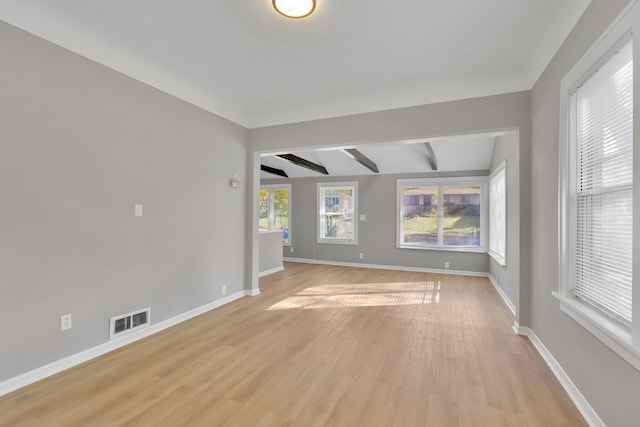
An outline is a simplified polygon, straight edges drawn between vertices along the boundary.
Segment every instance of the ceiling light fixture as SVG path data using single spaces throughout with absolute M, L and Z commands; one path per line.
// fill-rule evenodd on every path
M 273 7 L 276 11 L 284 16 L 291 18 L 303 18 L 309 16 L 314 12 L 316 5 L 316 0 L 272 0 Z

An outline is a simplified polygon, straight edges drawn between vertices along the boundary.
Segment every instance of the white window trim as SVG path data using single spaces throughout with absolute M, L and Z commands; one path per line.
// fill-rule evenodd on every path
M 488 253 L 498 264 L 502 266 L 506 266 L 506 261 L 508 246 L 508 239 L 507 241 L 508 233 L 507 227 L 508 225 L 508 202 L 506 166 L 507 162 L 506 160 L 503 160 L 494 170 L 490 175 L 489 180 L 489 192 L 491 188 L 490 185 L 491 181 L 495 176 L 504 171 L 505 185 L 505 228 L 504 232 L 505 236 L 505 246 L 504 255 L 500 254 L 492 249 L 490 243 L 490 239 L 487 245 Z M 493 232 L 489 229 L 489 235 Z M 489 212 L 491 208 L 489 205 Z M 488 215 L 491 215 L 490 211 Z
M 273 190 L 284 189 L 288 189 L 288 240 L 285 242 L 283 239 L 283 246 L 292 246 L 292 197 L 291 184 L 268 184 L 266 185 L 261 185 L 260 190 L 269 190 L 269 210 L 268 219 L 269 231 L 279 231 L 277 230 L 272 230 L 270 225 L 274 223 L 273 218 Z
M 403 249 L 460 252 L 486 253 L 487 229 L 488 222 L 487 213 L 488 196 L 487 191 L 487 176 L 478 177 L 473 176 L 471 177 L 424 178 L 408 179 L 398 179 L 396 187 L 396 248 Z M 428 246 L 408 245 L 403 242 L 402 229 L 402 220 L 404 216 L 404 201 L 402 195 L 402 188 L 409 186 L 438 186 L 441 185 L 472 185 L 481 187 L 480 228 L 480 247 L 462 246 L 447 246 L 443 245 L 433 246 Z M 443 203 L 443 198 L 439 196 L 439 206 Z M 440 222 L 438 227 L 442 227 L 442 222 Z
M 358 245 L 358 221 L 359 223 L 358 207 L 359 203 L 358 198 L 358 181 L 352 181 L 350 182 L 325 182 L 317 183 L 317 191 L 316 198 L 317 202 L 316 219 L 317 226 L 316 230 L 317 236 L 317 243 L 344 245 Z M 321 237 L 321 217 L 324 213 L 324 200 L 321 200 L 321 189 L 327 187 L 354 187 L 354 192 L 353 197 L 354 201 L 353 218 L 353 239 L 329 239 Z
M 634 300 L 632 317 L 635 326 L 628 328 L 575 297 L 571 292 L 569 256 L 570 250 L 569 196 L 569 98 L 572 90 L 589 76 L 613 47 L 627 34 L 640 26 L 640 7 L 637 0 L 630 3 L 620 15 L 577 63 L 561 82 L 560 101 L 560 132 L 558 212 L 559 237 L 558 241 L 559 291 L 551 293 L 560 301 L 560 309 L 634 367 L 640 371 L 640 282 L 636 273 L 633 279 L 633 290 Z M 633 250 L 635 254 L 640 253 L 640 221 L 634 221 L 634 237 Z M 634 212 L 640 212 L 639 185 L 634 186 Z M 640 131 L 636 131 L 638 122 L 638 109 L 634 108 L 634 145 L 637 145 Z M 634 105 L 640 105 L 640 85 L 634 83 Z M 640 58 L 640 41 L 635 41 L 633 47 L 634 63 L 636 58 Z M 640 272 L 640 257 L 634 255 L 633 272 Z M 634 173 L 640 169 L 640 156 L 634 156 Z M 638 82 L 640 66 L 634 64 L 634 82 Z M 638 183 L 637 174 L 633 182 Z

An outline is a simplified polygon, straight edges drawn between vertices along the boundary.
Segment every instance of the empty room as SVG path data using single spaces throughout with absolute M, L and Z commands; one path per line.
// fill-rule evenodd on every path
M 306 0 L 194 1 L 0 0 L 0 322 L 0 426 L 635 426 L 640 415 L 640 280 L 634 272 L 640 270 L 640 161 L 635 124 L 640 122 L 633 82 L 640 81 L 632 59 L 640 53 L 640 5 L 638 0 L 406 0 Z

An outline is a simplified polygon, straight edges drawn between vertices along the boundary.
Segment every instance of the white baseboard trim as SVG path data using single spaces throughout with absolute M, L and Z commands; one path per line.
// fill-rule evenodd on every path
M 229 303 L 245 296 L 247 291 L 241 291 L 175 316 L 171 318 L 149 326 L 122 337 L 116 338 L 80 352 L 4 381 L 0 382 L 0 396 L 4 395 L 26 386 L 110 352 L 188 320 L 199 315 Z
M 514 321 L 514 325 L 513 323 L 512 328 L 514 332 L 515 333 L 519 335 L 526 335 L 523 333 L 519 333 L 520 327 L 517 321 Z
M 391 270 L 415 272 L 434 273 L 440 274 L 455 275 L 478 277 L 489 277 L 488 273 L 484 272 L 462 271 L 458 270 L 440 269 L 387 265 L 356 263 L 332 261 L 318 260 L 298 258 L 290 258 L 286 257 L 282 259 L 286 262 L 314 264 L 339 266 L 350 267 L 376 269 Z
M 578 389 L 560 365 L 532 329 L 518 325 L 518 323 L 514 323 L 514 329 L 517 334 L 527 336 L 547 364 L 584 418 L 590 427 L 606 427 L 605 424 Z
M 516 309 L 515 305 L 506 293 L 493 277 L 490 273 L 488 276 L 489 280 L 492 284 L 504 302 L 510 310 L 514 316 L 515 318 L 516 314 Z
M 259 287 L 258 289 L 255 289 L 245 290 L 244 293 L 245 296 L 256 296 L 261 294 Z
M 259 272 L 259 278 L 269 275 L 274 273 L 279 272 L 284 270 L 284 266 L 280 266 L 275 268 L 263 271 L 264 272 Z

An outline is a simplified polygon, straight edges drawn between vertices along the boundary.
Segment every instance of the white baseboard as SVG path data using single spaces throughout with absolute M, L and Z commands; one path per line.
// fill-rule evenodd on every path
M 520 324 L 516 321 L 514 321 L 512 328 L 516 334 L 525 336 L 530 337 L 530 335 L 535 335 L 535 333 L 529 328 L 518 325 Z
M 279 272 L 284 270 L 284 266 L 280 266 L 275 268 L 263 271 L 264 272 L 259 272 L 259 278 L 269 275 L 274 273 Z
M 245 290 L 244 293 L 245 296 L 256 296 L 261 294 L 259 287 L 258 289 L 255 289 Z
M 387 265 L 356 263 L 319 260 L 296 258 L 290 258 L 286 257 L 282 259 L 287 262 L 312 264 L 329 265 L 361 268 L 378 269 L 403 271 L 431 273 L 479 277 L 488 277 L 489 274 L 485 272 L 479 272 L 443 269 L 438 269 L 414 267 Z
M 516 314 L 516 307 L 515 305 L 506 293 L 493 277 L 490 273 L 488 276 L 489 280 L 492 284 L 504 302 L 510 310 L 514 316 L 515 318 Z
M 526 335 L 523 333 L 519 333 L 520 327 L 517 321 L 514 321 L 514 325 L 513 323 L 512 328 L 514 332 L 515 333 L 519 335 Z
M 514 329 L 517 334 L 527 336 L 547 364 L 584 418 L 590 427 L 607 427 L 601 419 L 563 369 L 532 329 L 525 327 L 519 326 L 518 323 L 514 323 Z
M 209 311 L 236 300 L 245 296 L 247 291 L 240 291 L 233 294 L 152 325 L 131 333 L 122 337 L 116 338 L 88 349 L 4 381 L 0 382 L 0 397 L 16 390 L 100 356 L 166 329 Z

